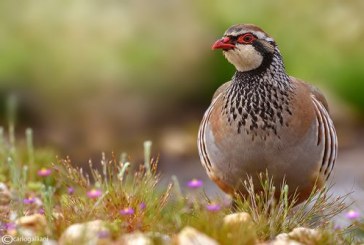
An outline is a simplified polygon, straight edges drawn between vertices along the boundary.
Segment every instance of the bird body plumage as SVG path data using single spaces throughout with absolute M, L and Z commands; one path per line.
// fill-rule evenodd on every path
M 235 64 L 237 70 L 231 81 L 222 85 L 215 94 L 211 104 L 205 113 L 200 126 L 198 138 L 198 147 L 201 160 L 210 178 L 216 182 L 225 192 L 246 194 L 242 184 L 249 174 L 258 187 L 258 174 L 267 170 L 276 183 L 282 183 L 284 178 L 289 186 L 292 193 L 297 190 L 301 201 L 307 198 L 315 184 L 319 187 L 323 185 L 330 174 L 335 162 L 337 151 L 337 140 L 334 125 L 328 113 L 326 100 L 319 90 L 293 77 L 287 76 L 280 53 L 273 39 L 259 28 L 252 25 L 241 25 L 230 28 L 224 35 L 243 35 L 247 33 L 253 33 L 257 39 L 258 44 L 251 44 L 248 48 L 224 50 L 226 58 L 232 62 L 246 62 L 240 59 L 232 58 L 240 54 L 241 50 L 255 49 L 262 57 L 261 63 L 257 66 L 245 71 L 239 71 L 237 67 L 249 67 Z M 257 54 L 251 53 L 255 59 Z M 270 45 L 275 46 L 272 50 Z

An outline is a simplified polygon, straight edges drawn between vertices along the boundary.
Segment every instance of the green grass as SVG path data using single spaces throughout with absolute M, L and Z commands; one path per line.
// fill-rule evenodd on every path
M 358 221 L 354 222 L 349 228 L 337 229 L 330 219 L 346 208 L 344 203 L 345 197 L 332 197 L 328 188 L 321 190 L 314 189 L 308 200 L 302 204 L 296 205 L 297 196 L 288 196 L 288 186 L 283 183 L 280 189 L 281 194 L 278 200 L 274 196 L 276 189 L 268 173 L 261 174 L 260 178 L 263 191 L 256 194 L 251 180 L 244 183 L 249 195 L 245 198 L 237 197 L 235 210 L 247 212 L 251 215 L 253 223 L 249 225 L 239 225 L 232 228 L 223 224 L 224 216 L 233 212 L 231 206 L 221 197 L 208 197 L 200 190 L 183 194 L 177 178 L 173 177 L 166 187 L 159 184 L 160 179 L 157 169 L 157 159 L 150 159 L 150 142 L 145 143 L 145 161 L 140 164 L 128 162 L 124 154 L 119 157 L 115 154 L 103 154 L 100 164 L 90 163 L 87 168 L 74 167 L 70 159 L 57 159 L 53 151 L 33 148 L 31 132 L 28 128 L 25 140 L 17 142 L 14 136 L 6 137 L 3 129 L 1 133 L 1 178 L 10 188 L 14 195 L 10 208 L 19 216 L 38 212 L 42 209 L 50 229 L 49 238 L 58 239 L 66 228 L 75 223 L 80 223 L 100 219 L 105 221 L 114 239 L 125 233 L 140 231 L 150 234 L 165 234 L 172 237 L 186 226 L 191 226 L 223 244 L 253 244 L 257 241 L 273 240 L 277 235 L 283 232 L 287 233 L 298 227 L 316 228 L 321 234 L 314 244 L 355 244 L 364 232 L 364 224 Z M 36 197 L 43 201 L 43 208 L 23 203 L 23 198 Z M 37 171 L 43 167 L 52 169 L 50 176 L 38 176 Z M 103 192 L 96 198 L 92 199 L 86 193 L 95 188 Z M 205 206 L 211 203 L 220 204 L 221 210 L 209 211 Z M 133 208 L 134 214 L 121 214 L 121 209 Z M 7 223 L 15 222 L 7 217 L 1 217 L 1 222 Z M 69 187 L 74 188 L 74 193 L 68 194 Z

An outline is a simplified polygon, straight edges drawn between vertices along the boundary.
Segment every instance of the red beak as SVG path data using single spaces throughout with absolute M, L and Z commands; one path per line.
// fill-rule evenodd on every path
M 235 45 L 230 42 L 230 38 L 229 37 L 225 37 L 223 38 L 218 40 L 212 45 L 211 49 L 214 50 L 218 49 L 229 50 L 235 48 Z

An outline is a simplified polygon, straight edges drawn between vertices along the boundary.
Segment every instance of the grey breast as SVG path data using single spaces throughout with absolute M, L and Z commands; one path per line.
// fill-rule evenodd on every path
M 212 106 L 206 113 L 211 117 L 221 117 L 218 121 L 221 125 L 212 129 L 211 121 L 205 125 L 204 136 L 206 144 L 205 149 L 214 173 L 217 177 L 231 186 L 238 186 L 242 179 L 246 178 L 247 174 L 256 177 L 259 173 L 268 170 L 269 174 L 280 181 L 284 176 L 293 187 L 305 184 L 314 171 L 319 167 L 323 149 L 322 145 L 317 145 L 317 122 L 313 120 L 310 127 L 305 134 L 299 138 L 295 137 L 295 128 L 289 127 L 277 123 L 275 130 L 269 130 L 259 127 L 253 131 L 251 126 L 252 124 L 249 118 L 243 127 L 238 130 L 239 124 L 239 120 L 235 120 L 230 123 L 228 115 L 220 112 L 221 108 Z M 285 112 L 284 117 L 287 118 L 296 116 L 295 112 L 291 113 Z M 217 100 L 224 100 L 223 95 L 219 95 L 216 99 L 215 103 L 224 104 L 223 102 L 218 103 Z M 223 130 L 220 135 L 225 136 L 216 140 L 215 135 L 220 133 L 219 130 Z M 242 114 L 246 113 L 243 108 Z M 261 124 L 258 119 L 257 125 Z

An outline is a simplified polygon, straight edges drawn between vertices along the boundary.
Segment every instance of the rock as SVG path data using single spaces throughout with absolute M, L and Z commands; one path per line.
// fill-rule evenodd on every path
M 116 243 L 117 244 L 130 245 L 150 245 L 154 244 L 152 240 L 146 235 L 140 232 L 133 232 L 135 233 L 126 234 L 122 235 L 118 240 Z
M 225 216 L 223 220 L 223 222 L 224 226 L 229 227 L 234 227 L 244 225 L 249 226 L 253 224 L 252 218 L 251 218 L 250 214 L 249 214 L 245 212 L 242 212 L 238 213 L 233 213 Z
M 47 224 L 47 222 L 44 216 L 45 215 L 37 214 L 32 214 L 34 215 L 25 216 L 18 218 L 15 222 L 16 225 L 20 234 L 26 236 L 33 236 L 37 234 L 47 234 L 49 230 Z
M 289 233 L 288 234 L 290 238 L 300 242 L 304 244 L 315 244 L 321 239 L 321 235 L 317 230 L 303 227 L 299 227 L 294 229 Z
M 293 240 L 289 240 L 289 239 L 287 240 L 275 240 L 270 243 L 267 243 L 267 245 L 306 245 L 304 244 Z
M 91 222 L 73 224 L 66 229 L 61 236 L 59 241 L 59 245 L 76 244 L 80 245 L 85 244 L 95 245 L 108 244 L 112 244 L 111 240 L 108 235 L 110 231 L 106 227 L 104 222 L 101 220 L 89 221 Z
M 19 226 L 23 227 L 27 227 L 35 229 L 42 228 L 44 228 L 48 225 L 44 216 L 40 214 L 34 214 L 32 215 L 20 217 L 21 218 L 17 219 L 15 223 Z
M 171 240 L 169 236 L 167 235 L 156 232 L 140 233 L 142 232 L 135 232 L 133 233 L 125 234 L 121 236 L 118 240 L 113 243 L 113 245 L 150 245 L 154 244 L 167 245 L 171 244 Z
M 289 240 L 289 236 L 288 233 L 279 233 L 281 234 L 277 235 L 275 239 L 278 240 Z
M 218 245 L 218 242 L 214 240 L 208 236 L 200 232 L 194 228 L 186 226 L 177 236 L 177 244 L 180 245 L 198 245 L 202 244 L 207 245 Z
M 46 240 L 41 243 L 43 245 L 58 245 L 58 242 L 56 240 L 52 240 L 48 239 L 50 240 Z
M 244 244 L 255 244 L 258 242 L 257 239 L 256 230 L 253 221 L 249 213 L 244 212 L 240 212 L 238 213 L 233 213 L 225 216 L 223 220 L 223 226 L 222 228 L 227 232 L 227 236 L 233 239 L 237 238 L 241 236 L 241 234 L 244 234 Z
M 288 233 L 282 233 L 276 236 L 275 240 L 270 244 L 274 245 L 313 245 L 318 243 L 321 238 L 321 235 L 317 230 L 303 227 L 297 227 L 290 232 Z

